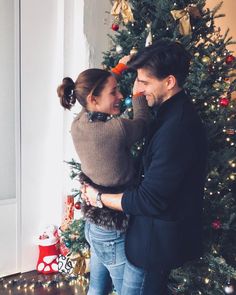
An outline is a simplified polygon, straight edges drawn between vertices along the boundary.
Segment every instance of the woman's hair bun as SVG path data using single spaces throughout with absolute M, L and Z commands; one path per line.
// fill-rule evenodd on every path
M 63 107 L 70 110 L 73 105 L 75 104 L 76 100 L 76 98 L 74 92 L 75 88 L 75 84 L 73 80 L 69 77 L 65 77 L 62 82 L 62 84 L 57 88 L 57 92 L 59 99 L 60 97 L 60 102 Z

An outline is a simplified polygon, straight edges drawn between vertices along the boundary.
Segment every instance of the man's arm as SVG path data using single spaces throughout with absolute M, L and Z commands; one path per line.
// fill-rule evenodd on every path
M 104 206 L 108 207 L 115 210 L 122 211 L 123 211 L 121 204 L 123 193 L 118 193 L 120 194 L 101 194 L 101 200 Z M 83 197 L 87 203 L 93 205 L 91 206 L 96 206 L 97 198 L 98 191 L 92 187 L 87 185 L 85 185 L 82 189 Z
M 144 180 L 140 184 L 139 186 L 130 190 L 128 188 L 123 194 L 102 194 L 101 199 L 104 205 L 113 209 L 123 211 L 128 214 L 134 215 L 153 216 L 158 216 L 168 208 L 170 204 L 177 201 L 175 198 L 175 192 L 178 191 L 190 166 L 192 165 L 192 156 L 193 150 L 192 143 L 185 132 L 180 131 L 178 126 L 173 126 L 169 133 L 164 135 L 162 139 L 158 138 L 158 143 L 155 149 L 159 152 L 153 153 L 152 162 L 145 174 Z M 92 187 L 88 187 L 86 194 L 91 205 L 96 206 L 96 199 L 98 191 L 94 190 Z

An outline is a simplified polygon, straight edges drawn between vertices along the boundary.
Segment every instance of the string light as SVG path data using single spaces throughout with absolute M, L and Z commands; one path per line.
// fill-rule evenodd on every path
M 28 295 L 29 291 L 34 292 L 34 290 L 38 287 L 42 287 L 47 291 L 51 290 L 50 289 L 52 285 L 58 288 L 62 288 L 66 284 L 70 286 L 76 285 L 85 290 L 88 284 L 89 280 L 88 278 L 81 276 L 77 275 L 65 276 L 60 274 L 56 274 L 54 278 L 49 281 L 43 281 L 37 280 L 37 282 L 34 278 L 30 280 L 22 279 L 22 274 L 17 281 L 16 279 L 13 280 L 9 280 L 8 282 L 4 283 L 4 279 L 0 282 L 5 289 L 7 289 L 9 294 L 12 293 L 12 288 L 14 288 L 19 291 L 23 291 Z M 74 289 L 75 293 L 79 293 L 77 289 Z
M 208 284 L 210 280 L 208 279 L 210 278 L 205 278 L 204 282 L 205 280 L 205 284 Z

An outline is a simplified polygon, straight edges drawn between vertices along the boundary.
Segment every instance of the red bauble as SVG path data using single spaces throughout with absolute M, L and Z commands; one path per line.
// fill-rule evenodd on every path
M 119 29 L 119 25 L 117 23 L 113 23 L 111 27 L 113 31 L 118 31 Z
M 227 56 L 225 62 L 226 60 L 226 64 L 229 64 L 235 60 L 235 57 L 233 55 L 229 55 Z
M 217 220 L 213 221 L 211 225 L 213 229 L 217 230 L 221 228 L 222 225 L 220 220 L 219 219 L 215 219 Z
M 226 107 L 227 107 L 229 103 L 229 99 L 225 97 L 223 98 L 221 98 L 220 101 L 220 105 Z
M 78 202 L 77 201 L 74 205 L 75 209 L 80 210 L 81 208 L 81 204 Z

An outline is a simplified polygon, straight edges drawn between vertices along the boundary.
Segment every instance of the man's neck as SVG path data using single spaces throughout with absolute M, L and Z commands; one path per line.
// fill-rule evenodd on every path
M 163 99 L 162 103 L 168 100 L 175 95 L 180 92 L 183 88 L 182 88 L 178 86 L 176 86 L 176 87 L 170 90 L 169 91 L 166 98 Z

